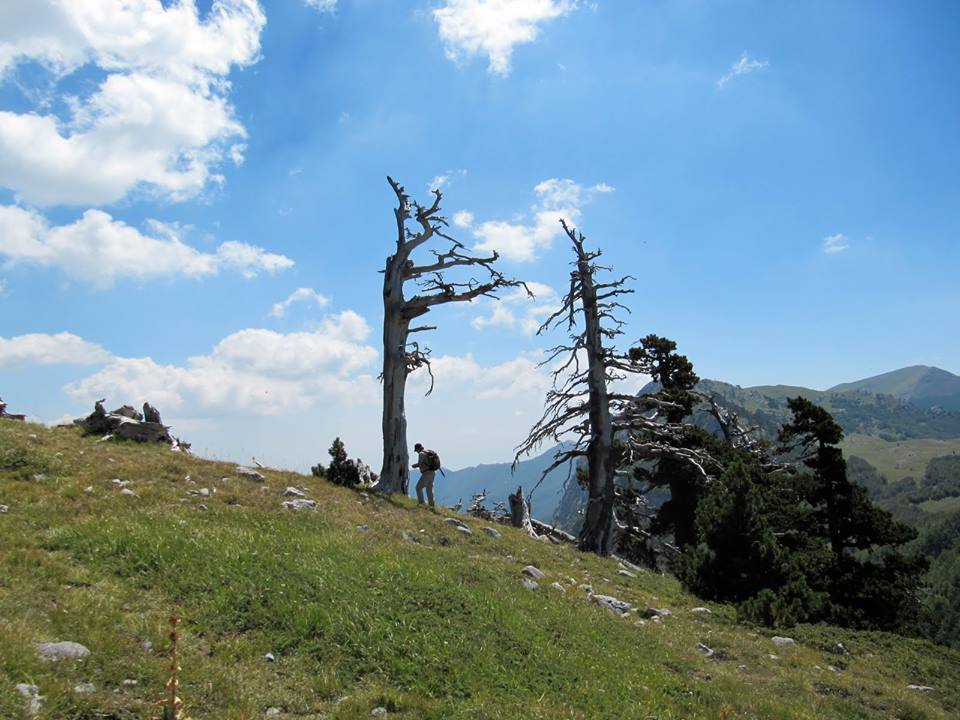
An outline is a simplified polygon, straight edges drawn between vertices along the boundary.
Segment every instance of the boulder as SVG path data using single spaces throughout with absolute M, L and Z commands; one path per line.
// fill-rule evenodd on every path
M 774 636 L 771 640 L 772 640 L 773 644 L 779 648 L 791 647 L 795 645 L 796 643 L 794 639 L 787 637 Z
M 46 642 L 36 643 L 35 646 L 38 653 L 44 660 L 53 661 L 58 661 L 68 659 L 81 659 L 86 657 L 90 654 L 90 650 L 82 644 L 70 641 L 63 641 L 61 642 Z
M 589 596 L 592 601 L 616 615 L 622 616 L 629 612 L 631 605 L 626 602 L 611 596 L 592 594 Z
M 263 482 L 267 479 L 264 475 L 255 469 L 244 466 L 237 466 L 235 470 L 236 474 L 240 477 L 252 480 L 258 482 Z
M 521 571 L 521 573 L 529 578 L 536 580 L 542 579 L 545 574 L 539 569 L 531 565 L 529 565 L 524 567 Z
M 501 534 L 498 530 L 494 528 L 489 526 L 482 527 L 483 532 L 494 538 L 500 538 Z
M 298 499 L 300 498 L 289 501 L 282 502 L 282 506 L 292 510 L 316 510 L 317 506 L 317 501 L 306 499 Z

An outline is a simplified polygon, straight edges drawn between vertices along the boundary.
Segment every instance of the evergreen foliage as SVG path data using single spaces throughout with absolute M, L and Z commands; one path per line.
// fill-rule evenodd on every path
M 350 462 L 344 445 L 340 438 L 336 437 L 328 451 L 331 457 L 331 463 L 326 469 L 319 465 L 312 468 L 314 476 L 326 477 L 333 484 L 346 487 L 356 487 L 360 482 L 359 470 L 356 463 Z

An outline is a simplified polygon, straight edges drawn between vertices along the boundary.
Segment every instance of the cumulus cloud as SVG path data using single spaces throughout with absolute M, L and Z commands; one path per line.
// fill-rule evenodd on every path
M 102 346 L 87 341 L 76 335 L 66 332 L 55 334 L 32 333 L 9 338 L 0 337 L 0 367 L 12 367 L 42 365 L 92 365 L 107 362 L 111 356 Z
M 517 45 L 530 43 L 536 40 L 543 24 L 571 13 L 577 6 L 577 0 L 446 0 L 443 6 L 434 10 L 433 15 L 438 27 L 439 36 L 444 43 L 447 57 L 456 62 L 481 54 L 488 58 L 488 68 L 491 73 L 502 76 L 510 75 L 512 52 Z
M 755 71 L 767 68 L 770 64 L 765 60 L 759 60 L 752 58 L 744 51 L 740 58 L 732 64 L 728 72 L 717 81 L 717 87 L 721 89 L 732 79 L 737 76 L 748 74 Z
M 115 201 L 136 189 L 177 200 L 194 196 L 209 184 L 223 181 L 216 168 L 225 160 L 242 163 L 244 128 L 236 119 L 228 98 L 230 86 L 226 79 L 232 67 L 243 67 L 257 61 L 265 16 L 257 0 L 215 0 L 203 19 L 192 1 L 165 4 L 158 0 L 60 2 L 56 0 L 8 0 L 0 27 L 0 79 L 13 73 L 19 64 L 33 61 L 48 69 L 56 82 L 87 65 L 104 74 L 98 85 L 85 95 L 68 99 L 69 115 L 51 114 L 44 105 L 25 113 L 0 111 L 0 185 L 10 188 L 31 204 L 103 204 Z
M 526 283 L 535 297 L 531 296 L 521 288 L 514 290 L 497 301 L 488 301 L 487 306 L 490 310 L 489 314 L 478 316 L 471 323 L 474 328 L 481 329 L 492 326 L 518 329 L 527 335 L 534 335 L 544 321 L 559 305 L 559 296 L 553 288 L 544 284 L 533 282 Z
M 253 277 L 260 271 L 275 272 L 293 266 L 294 262 L 285 256 L 269 253 L 258 247 L 234 241 L 223 242 L 214 253 L 201 252 L 181 241 L 182 228 L 150 220 L 146 234 L 100 210 L 88 210 L 75 223 L 53 227 L 37 212 L 14 206 L 0 206 L 0 256 L 5 258 L 7 266 L 23 263 L 58 268 L 70 276 L 101 287 L 109 287 L 118 277 L 145 278 L 178 275 L 195 277 L 214 274 L 225 268 L 239 272 L 245 277 Z
M 376 364 L 380 353 L 366 342 L 370 329 L 362 317 L 351 311 L 345 311 L 327 318 L 318 330 L 311 332 L 281 333 L 263 329 L 243 329 L 224 338 L 208 354 L 189 358 L 184 365 L 162 365 L 149 358 L 114 358 L 101 370 L 65 387 L 67 394 L 76 400 L 88 403 L 99 397 L 115 398 L 117 402 L 148 401 L 173 413 L 189 417 L 205 417 L 224 412 L 265 415 L 299 411 L 331 402 L 372 403 L 376 401 L 378 385 L 369 372 Z
M 329 298 L 310 288 L 299 288 L 293 292 L 284 300 L 273 305 L 271 315 L 278 318 L 284 316 L 288 308 L 293 304 L 302 302 L 313 303 L 322 308 L 329 304 Z
M 434 190 L 441 190 L 453 184 L 456 179 L 464 177 L 468 174 L 466 169 L 461 169 L 457 170 L 448 170 L 443 174 L 435 176 L 428 184 L 427 189 L 428 193 Z
M 833 254 L 842 252 L 850 248 L 848 239 L 843 233 L 839 233 L 825 237 L 822 243 L 822 252 L 829 254 Z
M 477 362 L 471 354 L 461 356 L 441 356 L 432 360 L 431 364 L 434 377 L 437 399 L 442 402 L 445 394 L 460 396 L 462 401 L 471 400 L 508 400 L 523 404 L 530 400 L 541 400 L 550 384 L 550 377 L 538 364 L 538 356 L 523 354 L 502 363 L 486 367 Z M 413 391 L 424 390 L 429 386 L 429 378 L 426 372 L 420 371 L 411 376 L 409 383 Z M 462 398 L 465 392 L 468 398 Z
M 598 193 L 610 193 L 615 189 L 603 182 L 586 188 L 570 179 L 560 179 L 553 178 L 544 181 L 535 186 L 534 190 L 537 200 L 531 208 L 527 222 L 487 221 L 472 227 L 467 221 L 472 222 L 473 216 L 469 213 L 458 213 L 465 224 L 471 228 L 474 236 L 478 241 L 476 249 L 483 251 L 496 251 L 506 259 L 521 262 L 536 261 L 539 252 L 549 248 L 562 231 L 559 219 L 564 218 L 568 223 L 576 224 L 580 221 L 582 205 L 589 203 Z M 454 222 L 459 225 L 456 215 Z

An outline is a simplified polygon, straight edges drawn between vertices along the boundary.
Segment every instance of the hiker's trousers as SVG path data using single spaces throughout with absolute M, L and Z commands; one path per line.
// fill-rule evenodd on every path
M 416 489 L 419 505 L 424 503 L 423 491 L 426 490 L 427 499 L 430 506 L 434 507 L 434 495 L 433 491 L 435 475 L 435 471 L 431 470 L 422 473 L 416 487 Z

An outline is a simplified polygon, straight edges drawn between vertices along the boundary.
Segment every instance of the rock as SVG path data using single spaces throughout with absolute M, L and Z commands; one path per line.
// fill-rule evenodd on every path
M 565 593 L 565 588 L 558 582 L 553 582 L 550 587 L 562 593 Z
M 466 536 L 472 536 L 472 531 L 468 527 L 464 526 L 457 526 L 455 529 L 462 534 Z
M 416 536 L 408 530 L 404 530 L 401 534 L 403 540 L 407 542 L 417 542 Z
M 539 588 L 539 584 L 534 580 L 530 578 L 526 577 L 522 581 L 525 588 L 529 590 L 536 590 Z
M 202 504 L 198 504 L 198 509 L 202 511 L 207 511 L 208 509 L 208 507 L 204 504 L 200 503 Z
M 377 707 L 372 710 L 370 714 L 374 717 L 381 717 L 385 716 L 389 713 L 386 708 L 381 706 L 382 707 Z
M 589 597 L 594 602 L 615 614 L 621 616 L 629 612 L 631 608 L 630 604 L 611 596 L 591 594 Z
M 713 650 L 703 643 L 698 643 L 696 647 L 698 651 L 702 652 L 707 658 L 711 658 L 714 654 L 714 650 Z
M 87 657 L 90 653 L 89 649 L 83 645 L 72 641 L 65 641 L 61 642 L 44 642 L 35 644 L 36 650 L 43 659 L 50 661 L 58 661 L 66 659 L 79 659 Z
M 306 494 L 302 491 L 297 488 L 292 486 L 288 486 L 283 493 L 283 497 L 288 497 L 305 498 Z
M 135 679 L 124 679 L 122 684 L 125 686 L 129 687 L 133 687 L 138 685 L 138 681 Z
M 545 574 L 539 569 L 531 565 L 529 565 L 524 567 L 521 571 L 522 574 L 526 576 L 535 580 L 538 580 L 543 578 Z
M 4 514 L 9 512 L 9 506 L 5 505 L 0 505 L 0 514 Z
M 153 648 L 153 643 L 149 640 L 144 640 L 141 644 L 141 648 L 146 652 L 152 652 Z
M 81 683 L 74 686 L 74 693 L 86 694 L 96 692 L 96 686 L 92 683 Z
M 841 655 L 845 655 L 849 654 L 849 651 L 843 643 L 838 642 L 830 648 L 830 651 L 835 654 Z
M 45 697 L 38 694 L 39 690 L 37 686 L 24 683 L 20 683 L 15 686 L 16 692 L 28 699 L 28 715 L 36 715 L 40 710 L 41 705 L 45 701 Z
M 618 569 L 618 575 L 626 577 L 635 578 L 637 577 L 635 573 L 625 569 Z
M 281 708 L 273 707 L 269 707 L 264 713 L 264 717 L 274 717 L 279 716 L 282 712 Z
M 650 619 L 670 616 L 672 614 L 670 610 L 666 608 L 657 609 L 657 608 L 648 607 L 640 613 L 643 618 L 648 618 Z
M 317 501 L 306 499 L 294 499 L 296 500 L 282 502 L 282 506 L 292 510 L 315 510 L 317 507 Z
M 772 640 L 773 644 L 779 648 L 782 648 L 794 646 L 796 644 L 794 639 L 787 637 L 774 636 L 771 640 Z
M 42 473 L 37 473 L 32 476 L 33 481 L 37 482 L 41 482 L 45 480 L 46 480 L 46 475 Z
M 483 532 L 494 538 L 501 538 L 501 533 L 497 529 L 489 526 L 482 527 Z
M 912 690 L 918 692 L 930 692 L 934 690 L 934 688 L 929 686 L 911 684 L 907 686 L 907 689 Z
M 456 518 L 448 517 L 444 518 L 443 522 L 448 525 L 455 527 L 467 527 L 465 523 Z
M 128 488 L 123 488 L 120 490 L 120 494 L 131 497 L 138 497 L 135 492 Z
M 712 614 L 712 612 L 709 608 L 703 607 L 695 607 L 690 610 L 691 613 L 701 613 Z
M 243 466 L 237 466 L 235 471 L 238 476 L 258 482 L 262 482 L 266 480 L 265 476 L 255 469 Z
M 832 672 L 837 673 L 841 672 L 840 668 L 837 667 L 833 665 L 828 665 L 828 669 Z
M 199 496 L 204 497 L 209 497 L 211 493 L 209 489 L 204 487 L 205 488 L 200 488 L 198 492 Z
M 82 490 L 86 493 L 91 493 L 94 491 L 94 487 L 91 485 L 87 486 Z
M 268 662 L 275 662 L 275 657 L 273 653 L 267 652 L 264 657 L 264 660 Z
M 780 659 L 778 655 L 772 654 L 768 654 L 768 658 L 771 660 L 778 660 Z
M 582 584 L 578 585 L 578 589 L 579 589 L 589 594 L 593 593 L 592 585 L 583 583 L 585 584 Z
M 369 526 L 365 524 L 361 524 L 356 526 L 356 529 L 358 532 L 365 533 L 369 531 Z
M 122 480 L 118 478 L 115 478 L 110 481 L 111 483 L 120 487 L 125 487 L 131 483 L 127 480 Z

